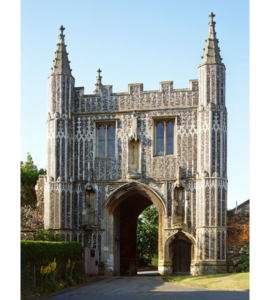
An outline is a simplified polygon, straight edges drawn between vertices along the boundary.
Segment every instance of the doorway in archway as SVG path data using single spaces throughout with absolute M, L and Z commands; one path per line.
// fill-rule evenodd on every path
M 169 249 L 169 255 L 171 262 L 171 267 L 172 273 L 179 275 L 189 275 L 194 273 L 195 255 L 195 242 L 193 238 L 187 233 L 181 231 L 183 230 L 179 230 L 176 234 L 172 235 L 168 242 Z
M 145 208 L 153 204 L 149 199 L 138 193 L 134 193 L 121 202 L 117 207 L 114 212 L 114 271 L 115 275 L 136 275 L 138 267 L 137 256 L 137 221 L 139 216 Z

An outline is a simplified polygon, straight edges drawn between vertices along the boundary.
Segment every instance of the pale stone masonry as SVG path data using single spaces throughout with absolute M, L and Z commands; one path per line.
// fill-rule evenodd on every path
M 75 87 L 75 79 L 72 75 L 66 50 L 62 25 L 51 75 L 49 76 L 48 93 L 47 177 L 44 194 L 44 227 L 58 229 L 65 233 L 66 242 L 76 240 L 86 246 L 99 249 L 99 258 L 107 275 L 136 273 L 136 226 L 137 218 L 144 208 L 153 203 L 159 211 L 159 272 L 163 274 L 180 273 L 203 274 L 227 271 L 226 253 L 227 161 L 227 113 L 225 103 L 225 66 L 222 62 L 215 31 L 214 14 L 210 14 L 209 31 L 199 71 L 199 79 L 189 80 L 189 89 L 174 89 L 172 81 L 160 82 L 158 91 L 144 91 L 142 83 L 128 85 L 128 92 L 114 93 L 111 85 L 103 85 L 99 68 L 94 94 L 84 95 L 84 87 Z

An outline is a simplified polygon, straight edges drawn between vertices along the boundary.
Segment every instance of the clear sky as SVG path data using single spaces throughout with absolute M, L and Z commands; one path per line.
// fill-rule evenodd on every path
M 239 204 L 249 198 L 249 0 L 210 1 L 202 0 L 173 0 L 164 1 L 140 0 L 132 1 L 53 0 L 40 1 L 32 0 L 21 0 L 21 160 L 26 160 L 27 151 L 31 153 L 35 164 L 40 168 L 46 168 L 46 130 L 47 108 L 47 79 L 51 72 L 57 44 L 60 24 L 65 26 L 65 38 L 73 75 L 76 79 L 75 86 L 84 86 L 86 94 L 93 93 L 97 68 L 102 68 L 103 84 L 113 84 L 113 92 L 126 92 L 129 83 L 144 83 L 144 90 L 157 90 L 160 81 L 174 80 L 174 88 L 188 88 L 189 80 L 198 78 L 198 70 L 208 31 L 209 14 L 212 10 L 215 15 L 217 37 L 221 51 L 221 55 L 226 66 L 226 102 L 228 113 L 228 208 L 233 208 L 237 200 Z

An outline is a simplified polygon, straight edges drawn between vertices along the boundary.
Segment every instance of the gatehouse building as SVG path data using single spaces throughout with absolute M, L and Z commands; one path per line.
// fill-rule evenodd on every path
M 142 83 L 128 84 L 127 92 L 114 93 L 112 85 L 104 85 L 100 68 L 97 72 L 97 79 L 93 94 L 84 94 L 84 87 L 76 87 L 65 43 L 64 27 L 60 26 L 60 33 L 51 74 L 48 79 L 47 160 L 47 174 L 44 185 L 44 220 L 45 228 L 54 228 L 64 233 L 66 241 L 78 241 L 85 247 L 98 250 L 98 259 L 106 275 L 131 275 L 137 273 L 136 249 L 137 218 L 145 208 L 152 204 L 156 206 L 159 214 L 158 269 L 160 274 L 185 273 L 198 274 L 227 273 L 226 248 L 227 170 L 227 112 L 225 104 L 225 66 L 220 55 L 219 42 L 216 35 L 214 17 L 211 12 L 208 33 L 203 54 L 198 70 L 198 79 L 189 80 L 188 88 L 179 89 L 174 87 L 173 81 L 161 81 L 157 90 L 145 91 Z

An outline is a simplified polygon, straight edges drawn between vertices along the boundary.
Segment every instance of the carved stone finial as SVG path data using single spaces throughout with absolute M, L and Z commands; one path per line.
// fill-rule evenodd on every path
M 51 118 L 51 115 L 49 111 L 48 113 L 48 120 L 52 119 Z
M 65 29 L 62 24 L 59 29 L 61 32 L 62 35 L 63 33 L 63 32 Z
M 57 182 L 62 182 L 62 177 L 60 176 L 57 178 Z
M 97 71 L 98 73 L 98 77 L 100 77 L 100 72 L 101 74 L 102 70 L 100 70 L 100 67 Z
M 100 74 L 102 71 L 101 69 L 100 71 L 100 67 L 97 71 L 98 75 L 96 78 L 97 78 L 97 81 L 96 85 L 101 85 L 101 82 L 102 76 L 100 76 Z
M 51 176 L 50 175 L 49 180 L 50 182 L 54 182 L 54 178 Z
M 59 112 L 55 112 L 54 116 L 56 117 L 54 118 L 59 118 Z
M 212 11 L 211 14 L 209 16 L 211 20 L 211 23 L 213 23 L 213 18 L 215 17 L 215 13 L 214 15 Z
M 209 175 L 207 171 L 204 171 L 204 177 L 209 177 Z
M 102 76 L 100 76 L 100 73 L 103 71 L 101 70 L 100 69 L 100 68 L 97 70 L 98 76 L 96 76 L 97 81 L 95 85 L 96 87 L 94 93 L 97 94 L 99 93 L 100 87 L 102 83 L 101 82 Z

